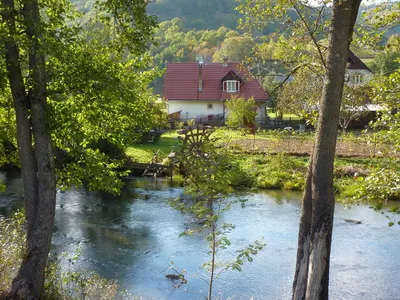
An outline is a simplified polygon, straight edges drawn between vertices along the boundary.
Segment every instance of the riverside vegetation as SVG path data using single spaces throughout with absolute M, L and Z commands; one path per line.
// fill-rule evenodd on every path
M 219 139 L 219 145 L 227 148 L 233 154 L 231 158 L 234 163 L 239 165 L 239 171 L 235 172 L 231 178 L 231 185 L 235 187 L 247 188 L 278 189 L 302 191 L 304 189 L 306 172 L 315 135 L 311 132 L 283 131 L 279 130 L 265 131 L 257 131 L 254 135 L 241 131 L 225 129 L 219 129 L 212 134 Z M 362 132 L 350 132 L 339 136 L 334 171 L 334 180 L 335 192 L 339 197 L 339 201 L 350 204 L 360 201 L 367 202 L 371 201 L 375 207 L 380 208 L 389 200 L 400 200 L 400 187 L 399 183 L 400 163 L 400 157 L 394 152 L 390 152 L 390 145 L 376 142 L 374 133 Z M 176 143 L 178 134 L 174 131 L 170 131 L 163 134 L 158 144 L 138 144 L 127 149 L 127 155 L 141 162 L 146 162 L 150 161 L 156 149 L 160 149 L 160 160 L 165 159 Z M 174 173 L 175 178 L 179 177 L 178 171 Z

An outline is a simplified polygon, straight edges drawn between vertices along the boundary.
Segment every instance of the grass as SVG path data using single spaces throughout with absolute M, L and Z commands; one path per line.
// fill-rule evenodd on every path
M 219 143 L 234 150 L 241 152 L 254 152 L 274 154 L 279 153 L 284 153 L 294 155 L 303 155 L 310 154 L 313 147 L 314 133 L 306 132 L 302 133 L 294 131 L 274 130 L 265 130 L 257 131 L 255 136 L 244 131 L 231 130 L 223 128 L 218 128 L 212 136 L 219 139 Z M 360 157 L 365 164 L 372 164 L 368 160 L 368 158 L 380 152 L 384 153 L 386 145 L 375 145 L 368 142 L 368 138 L 364 135 L 348 135 L 344 136 L 340 135 L 338 139 L 336 152 L 337 156 L 346 157 Z M 163 134 L 159 142 L 155 143 L 137 144 L 133 145 L 126 150 L 126 154 L 136 162 L 149 163 L 156 152 L 160 149 L 159 156 L 160 160 L 165 159 L 173 149 L 176 144 L 178 135 L 177 131 L 173 130 Z
M 161 160 L 166 158 L 176 144 L 178 135 L 175 131 L 170 131 L 163 134 L 162 135 L 159 142 L 155 143 L 136 144 L 126 149 L 126 155 L 134 160 L 134 161 L 144 163 L 150 163 L 153 156 L 159 149 L 159 157 Z
M 299 120 L 301 119 L 298 115 L 292 114 L 283 114 L 282 119 L 283 120 Z M 268 115 L 269 118 L 273 119 L 277 118 L 277 117 L 276 113 L 272 112 L 269 112 Z

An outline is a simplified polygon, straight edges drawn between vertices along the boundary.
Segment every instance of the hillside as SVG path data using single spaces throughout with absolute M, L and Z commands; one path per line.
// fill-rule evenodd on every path
M 216 29 L 223 25 L 224 26 L 232 29 L 236 28 L 238 17 L 239 19 L 239 13 L 235 9 L 237 2 L 233 0 L 155 0 L 148 5 L 148 13 L 158 16 L 160 21 L 164 21 L 178 17 L 183 21 L 183 24 L 186 29 Z

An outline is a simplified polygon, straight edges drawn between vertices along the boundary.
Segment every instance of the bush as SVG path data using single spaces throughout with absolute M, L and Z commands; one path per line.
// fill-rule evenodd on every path
M 0 217 L 0 288 L 0 295 L 6 291 L 11 285 L 12 280 L 16 275 L 18 268 L 17 268 L 21 263 L 25 247 L 26 235 L 22 225 L 24 224 L 24 215 L 20 212 L 16 212 L 11 218 L 7 219 Z
M 357 193 L 356 198 L 365 200 L 369 201 L 376 200 L 380 202 L 385 203 L 389 200 L 396 200 L 400 199 L 400 173 L 393 170 L 383 168 L 379 170 L 372 173 L 366 177 L 359 177 L 358 180 L 360 184 Z
M 49 260 L 46 270 L 45 295 L 43 298 L 48 299 L 84 299 L 88 300 L 91 299 L 95 300 L 100 299 L 123 299 L 127 295 L 121 295 L 118 293 L 119 287 L 116 281 L 111 281 L 100 277 L 94 273 L 83 271 L 72 271 L 70 270 L 63 272 L 60 267 L 60 263 L 62 259 L 67 258 L 64 254 L 61 259 L 53 261 Z M 68 259 L 69 263 L 73 265 L 73 259 Z

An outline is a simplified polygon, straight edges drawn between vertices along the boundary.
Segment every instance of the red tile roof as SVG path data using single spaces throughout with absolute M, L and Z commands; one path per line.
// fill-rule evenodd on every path
M 237 95 L 246 98 L 254 97 L 255 101 L 265 101 L 269 100 L 269 96 L 264 90 L 258 80 L 254 77 L 238 63 L 228 63 L 225 67 L 223 63 L 204 63 L 200 66 L 198 62 L 191 62 L 189 63 L 168 63 L 166 67 L 166 73 L 164 79 L 163 98 L 169 100 L 219 100 L 230 99 L 232 95 Z M 241 84 L 240 91 L 235 93 L 224 92 L 222 89 L 221 81 L 230 71 L 234 71 L 243 81 Z M 199 71 L 201 67 L 202 91 L 199 91 Z

